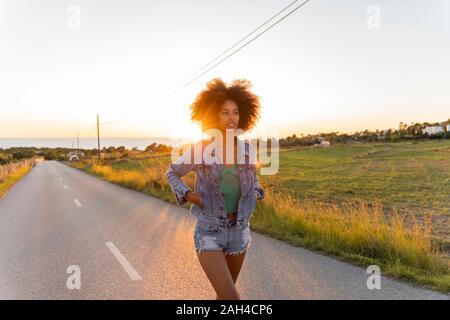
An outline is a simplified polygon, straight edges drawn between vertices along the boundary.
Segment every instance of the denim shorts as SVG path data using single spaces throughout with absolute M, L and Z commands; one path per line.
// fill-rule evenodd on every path
M 249 223 L 244 227 L 241 221 L 239 221 L 236 219 L 226 219 L 219 222 L 207 222 L 198 220 L 197 223 L 194 234 L 194 240 L 196 252 L 200 254 L 201 252 L 207 250 L 221 251 L 226 255 L 236 255 L 245 252 L 250 245 L 251 239 Z

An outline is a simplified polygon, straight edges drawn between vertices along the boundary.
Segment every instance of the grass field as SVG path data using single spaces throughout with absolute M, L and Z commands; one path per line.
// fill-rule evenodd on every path
M 435 214 L 450 215 L 450 140 L 437 140 L 440 142 L 402 143 L 362 144 L 350 146 L 339 145 L 328 148 L 308 148 L 298 151 L 292 150 L 281 153 L 279 174 L 267 181 L 280 182 L 283 187 L 291 189 L 297 197 L 308 197 L 340 201 L 355 198 L 362 198 L 369 200 L 376 198 L 382 199 L 386 204 L 422 211 L 426 209 Z
M 315 249 L 362 265 L 379 264 L 385 274 L 408 279 L 444 291 L 450 291 L 449 251 L 445 244 L 449 237 L 450 201 L 450 140 L 435 141 L 339 145 L 323 148 L 281 149 L 280 154 L 280 169 L 277 175 L 259 177 L 268 191 L 265 201 L 259 202 L 251 223 L 254 230 L 293 244 Z M 174 202 L 174 197 L 167 184 L 164 174 L 170 160 L 168 154 L 144 158 L 128 159 L 98 163 L 94 160 L 71 165 L 107 180 Z M 194 177 L 192 173 L 185 177 L 186 182 L 193 188 Z
M 301 150 L 286 150 L 280 153 L 280 167 L 278 175 L 263 177 L 266 183 L 280 188 L 285 191 L 291 191 L 295 197 L 300 199 L 309 198 L 315 200 L 339 202 L 357 199 L 363 199 L 371 203 L 378 199 L 383 203 L 385 211 L 389 211 L 393 207 L 410 211 L 420 219 L 427 211 L 432 215 L 434 232 L 434 236 L 450 243 L 450 140 L 445 140 L 420 142 L 415 144 L 411 142 L 398 143 L 358 144 L 350 146 L 340 145 L 327 148 L 305 148 Z

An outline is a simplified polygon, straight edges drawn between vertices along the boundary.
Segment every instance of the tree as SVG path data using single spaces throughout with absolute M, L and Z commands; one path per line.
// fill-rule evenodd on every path
M 154 153 L 157 146 L 157 144 L 155 143 L 153 143 L 145 148 L 145 152 L 149 152 Z
M 5 153 L 0 153 L 0 165 L 8 164 L 8 163 L 12 161 L 13 158 L 11 154 Z

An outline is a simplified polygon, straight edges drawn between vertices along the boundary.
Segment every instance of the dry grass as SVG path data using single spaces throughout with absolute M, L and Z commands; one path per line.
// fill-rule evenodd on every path
M 395 208 L 389 218 L 383 212 L 383 205 L 379 202 L 369 206 L 364 200 L 348 202 L 340 205 L 332 203 L 322 203 L 308 200 L 300 201 L 289 195 L 269 191 L 265 201 L 267 206 L 272 207 L 280 217 L 286 219 L 298 230 L 302 230 L 306 237 L 316 237 L 335 244 L 339 247 L 351 252 L 355 252 L 370 257 L 384 257 L 388 260 L 401 260 L 411 266 L 430 269 L 438 265 L 435 260 L 440 254 L 438 248 L 433 246 L 431 239 L 431 216 L 427 215 L 423 223 L 418 223 L 412 214 L 407 217 L 400 215 Z M 408 219 L 408 225 L 404 222 Z
M 9 188 L 10 188 L 19 180 L 30 171 L 33 166 L 32 163 L 28 163 L 19 167 L 12 173 L 7 176 L 0 184 L 0 198 L 4 196 Z

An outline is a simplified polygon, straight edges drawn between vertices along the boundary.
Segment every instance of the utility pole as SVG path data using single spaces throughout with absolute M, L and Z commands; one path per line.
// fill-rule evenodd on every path
M 97 113 L 97 131 L 98 147 L 98 160 L 100 160 L 100 142 L 99 127 L 99 116 Z

